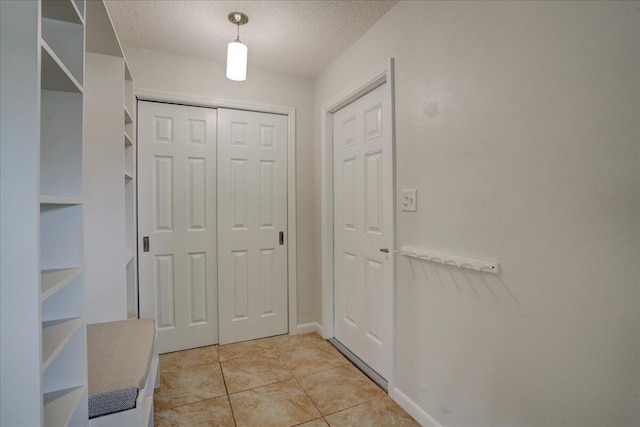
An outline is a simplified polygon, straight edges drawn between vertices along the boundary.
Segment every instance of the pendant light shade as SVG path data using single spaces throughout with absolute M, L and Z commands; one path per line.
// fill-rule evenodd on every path
M 228 43 L 226 77 L 229 79 L 236 81 L 242 81 L 246 80 L 247 58 L 248 51 L 247 46 L 238 40 Z
M 240 41 L 239 36 L 239 26 L 248 23 L 248 17 L 243 13 L 237 12 L 233 12 L 228 15 L 229 21 L 237 26 L 237 39 L 228 44 L 227 57 L 226 77 L 231 80 L 238 81 L 242 81 L 246 80 L 247 64 L 248 51 L 247 46 Z

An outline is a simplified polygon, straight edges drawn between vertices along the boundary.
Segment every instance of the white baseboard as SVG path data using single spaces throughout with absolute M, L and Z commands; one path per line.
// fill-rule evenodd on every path
M 393 400 L 418 422 L 422 427 L 442 427 L 442 425 L 438 422 L 395 386 L 392 395 Z
M 313 323 L 308 323 L 297 325 L 294 331 L 291 331 L 291 334 L 303 334 L 307 333 L 316 332 L 322 335 L 322 328 L 318 322 L 311 322 Z

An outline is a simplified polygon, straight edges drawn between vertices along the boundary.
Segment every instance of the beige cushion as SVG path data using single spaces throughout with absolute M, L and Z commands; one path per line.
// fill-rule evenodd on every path
M 88 371 L 89 401 L 89 414 L 90 418 L 131 409 L 135 407 L 138 390 L 144 388 L 154 352 L 155 334 L 156 329 L 153 319 L 134 319 L 128 320 L 87 325 Z

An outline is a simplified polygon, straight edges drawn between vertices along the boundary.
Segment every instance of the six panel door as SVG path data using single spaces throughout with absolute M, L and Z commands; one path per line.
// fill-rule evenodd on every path
M 155 318 L 158 329 L 159 351 L 164 353 L 218 343 L 217 290 L 216 204 L 216 109 L 150 102 L 139 102 L 138 208 L 139 222 L 139 259 L 140 317 Z M 148 237 L 149 251 L 145 251 L 144 237 Z
M 393 279 L 393 167 L 391 111 L 385 93 L 385 84 L 344 107 L 333 115 L 334 185 L 334 313 L 335 338 L 386 380 L 391 371 L 391 355 Z
M 288 333 L 287 295 L 287 247 L 285 234 L 287 223 L 287 116 L 236 110 L 218 109 L 218 206 L 219 308 L 220 344 L 242 341 Z

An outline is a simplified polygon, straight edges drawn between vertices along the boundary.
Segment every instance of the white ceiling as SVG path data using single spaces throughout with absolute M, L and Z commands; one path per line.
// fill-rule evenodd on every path
M 107 0 L 106 3 L 118 35 L 123 45 L 181 55 L 220 61 L 226 61 L 226 45 L 236 37 L 236 27 L 228 21 L 227 16 L 232 11 L 245 12 L 249 17 L 249 23 L 240 27 L 240 38 L 249 48 L 249 67 L 256 67 L 311 78 L 315 77 L 329 64 L 338 57 L 399 0 L 380 0 L 260 1 L 207 1 L 175 0 L 171 1 L 125 0 Z

